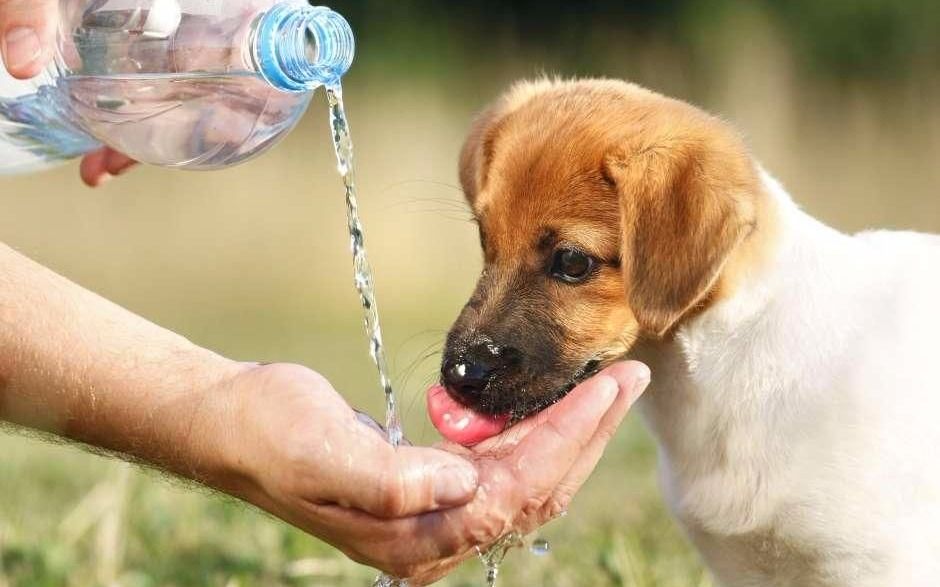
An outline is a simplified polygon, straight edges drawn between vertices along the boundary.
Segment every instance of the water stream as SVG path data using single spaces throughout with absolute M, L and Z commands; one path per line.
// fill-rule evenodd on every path
M 358 195 L 355 179 L 354 150 L 343 101 L 342 87 L 338 84 L 327 89 L 332 135 L 340 174 L 344 182 L 348 224 L 355 271 L 355 284 L 359 294 L 364 313 L 364 323 L 370 346 L 370 354 L 379 372 L 379 380 L 386 397 L 386 432 L 389 443 L 396 447 L 402 443 L 404 437 L 397 399 L 390 379 L 375 295 L 373 272 L 366 252 L 363 227 L 359 216 Z M 407 581 L 383 575 L 375 580 L 373 587 L 408 587 Z
M 338 84 L 327 89 L 330 111 L 332 135 L 338 163 L 338 169 L 344 182 L 348 224 L 355 269 L 355 283 L 362 303 L 366 333 L 370 344 L 370 353 L 379 373 L 379 380 L 386 397 L 386 429 L 389 442 L 397 448 L 404 438 L 398 404 L 389 374 L 375 294 L 373 273 L 365 247 L 363 227 L 359 216 L 358 193 L 355 181 L 354 150 L 343 102 L 342 87 Z
M 485 579 L 487 587 L 496 587 L 500 568 L 505 557 L 510 550 L 524 546 L 523 536 L 516 532 L 511 532 L 499 540 L 489 548 L 485 550 L 478 549 L 479 558 L 483 565 L 486 573 Z

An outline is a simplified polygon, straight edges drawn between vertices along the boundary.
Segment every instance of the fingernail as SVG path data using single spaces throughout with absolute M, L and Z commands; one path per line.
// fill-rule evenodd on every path
M 42 52 L 42 47 L 38 33 L 32 27 L 17 27 L 8 31 L 3 38 L 3 58 L 8 71 L 18 71 L 27 67 L 39 58 Z
M 651 374 L 648 369 L 644 373 L 640 374 L 634 384 L 633 395 L 634 398 L 638 398 L 644 393 L 651 383 Z
M 616 396 L 619 391 L 619 386 L 617 381 L 612 377 L 601 374 L 597 379 L 597 387 L 596 394 L 602 397 L 602 398 L 611 400 Z
M 440 470 L 436 476 L 434 488 L 434 500 L 440 505 L 461 505 L 467 502 L 477 488 L 478 480 L 476 470 L 469 464 L 465 466 L 447 466 Z

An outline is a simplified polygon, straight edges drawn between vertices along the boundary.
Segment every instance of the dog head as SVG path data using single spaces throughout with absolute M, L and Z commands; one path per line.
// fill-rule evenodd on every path
M 757 224 L 760 174 L 739 137 L 722 122 L 691 106 L 623 82 L 608 81 L 544 82 L 519 84 L 477 119 L 463 150 L 460 165 L 461 183 L 479 226 L 485 266 L 476 290 L 448 335 L 441 375 L 451 397 L 481 414 L 524 417 L 557 401 L 581 380 L 628 353 L 639 338 L 666 338 L 680 323 L 717 298 L 731 285 L 732 261 Z

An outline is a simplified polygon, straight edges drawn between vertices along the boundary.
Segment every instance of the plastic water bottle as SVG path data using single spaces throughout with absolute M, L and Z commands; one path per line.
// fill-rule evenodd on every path
M 156 165 L 194 169 L 213 169 L 237 164 L 266 151 L 296 125 L 319 86 L 337 84 L 352 64 L 355 43 L 348 22 L 328 8 L 312 6 L 302 0 L 61 0 L 58 42 L 54 63 L 33 80 L 15 81 L 0 64 L 0 174 L 24 172 L 47 167 L 107 145 L 139 161 Z

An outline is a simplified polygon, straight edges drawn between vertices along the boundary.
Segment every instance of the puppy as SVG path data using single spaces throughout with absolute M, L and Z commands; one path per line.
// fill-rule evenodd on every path
M 430 402 L 432 420 L 445 436 L 469 444 L 495 434 L 510 420 L 524 417 L 555 402 L 581 380 L 627 355 L 650 364 L 654 381 L 639 408 L 659 447 L 662 485 L 668 505 L 721 583 L 730 586 L 918 587 L 940 585 L 940 417 L 940 363 L 936 339 L 940 330 L 940 237 L 897 232 L 840 233 L 805 214 L 753 158 L 736 132 L 723 122 L 687 104 L 620 81 L 541 81 L 517 85 L 476 120 L 461 156 L 462 186 L 479 225 L 485 266 L 478 287 L 448 336 L 442 371 L 446 391 Z

